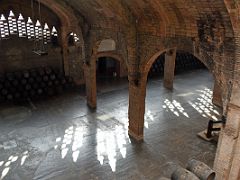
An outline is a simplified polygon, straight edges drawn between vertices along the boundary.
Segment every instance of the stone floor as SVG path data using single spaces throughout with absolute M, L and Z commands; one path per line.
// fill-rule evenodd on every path
M 5 105 L 0 107 L 0 179 L 18 180 L 43 179 L 59 180 L 90 179 L 101 179 L 106 180 L 111 179 L 158 179 L 162 176 L 169 177 L 174 168 L 178 165 L 184 166 L 189 159 L 194 158 L 202 161 L 212 166 L 216 149 L 216 144 L 204 141 L 198 138 L 196 134 L 205 129 L 210 118 L 218 118 L 219 114 L 216 108 L 211 103 L 213 80 L 210 74 L 205 69 L 176 76 L 173 92 L 164 89 L 161 77 L 149 80 L 147 89 L 145 133 L 145 140 L 141 143 L 137 143 L 128 137 L 127 129 L 128 123 L 127 117 L 128 105 L 128 83 L 124 80 L 119 83 L 107 83 L 98 86 L 98 107 L 96 111 L 92 111 L 87 108 L 84 93 L 80 91 L 65 94 L 61 96 L 22 105 Z

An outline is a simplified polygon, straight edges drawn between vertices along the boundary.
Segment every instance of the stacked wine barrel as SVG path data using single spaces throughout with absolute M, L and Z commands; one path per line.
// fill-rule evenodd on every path
M 192 54 L 178 53 L 177 54 L 175 69 L 176 73 L 188 70 L 199 69 L 205 68 L 205 65 L 199 60 L 194 56 Z
M 161 55 L 155 62 L 152 66 L 150 71 L 149 74 L 152 75 L 160 75 L 158 74 L 162 75 L 164 74 L 164 70 L 165 58 L 165 54 L 163 55 Z
M 180 166 L 176 168 L 174 172 L 172 173 L 171 178 L 171 180 L 210 180 L 214 180 L 216 175 L 215 171 L 210 168 L 209 166 L 202 162 L 194 159 L 188 161 L 187 167 L 186 169 Z M 169 178 L 162 177 L 160 180 L 170 180 Z
M 194 56 L 192 54 L 184 53 L 177 53 L 176 59 L 175 70 L 176 73 L 185 72 L 186 70 L 190 70 L 199 69 L 205 68 L 205 65 Z M 152 66 L 150 72 L 150 76 L 159 75 L 163 75 L 164 73 L 165 55 L 166 54 L 162 54 L 155 62 Z
M 66 77 L 56 70 L 50 67 L 43 67 L 34 69 L 15 72 L 0 75 L 0 102 L 9 101 L 14 101 L 30 99 L 34 99 L 41 98 L 45 96 L 52 96 L 61 93 L 65 90 L 70 88 L 74 86 L 73 79 L 70 77 Z

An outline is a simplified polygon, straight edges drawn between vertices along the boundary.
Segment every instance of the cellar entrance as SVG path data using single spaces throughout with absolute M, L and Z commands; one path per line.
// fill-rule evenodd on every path
M 121 68 L 120 61 L 111 57 L 99 57 L 96 64 L 96 74 L 97 88 L 97 92 L 99 93 L 112 91 L 122 87 L 123 86 L 125 87 L 127 83 L 126 78 L 122 78 L 121 75 Z
M 120 77 L 120 62 L 117 60 L 113 58 L 109 57 L 102 57 L 98 59 L 97 64 L 97 80 L 102 81 L 114 80 L 115 79 Z

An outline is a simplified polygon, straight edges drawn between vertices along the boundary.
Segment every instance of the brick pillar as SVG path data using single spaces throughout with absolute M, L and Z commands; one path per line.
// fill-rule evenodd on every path
M 129 135 L 138 141 L 143 140 L 144 122 L 145 106 L 146 86 L 147 79 L 147 75 L 142 75 L 137 85 L 131 80 L 129 80 L 129 110 L 128 114 L 129 120 Z
M 213 96 L 212 103 L 217 106 L 222 107 L 223 107 L 222 96 L 222 89 L 219 85 L 219 83 L 215 80 L 213 92 Z
M 63 26 L 61 28 L 61 41 L 62 49 L 63 61 L 64 65 L 63 63 L 64 71 L 65 75 L 68 76 L 70 75 L 70 68 L 68 56 L 69 56 L 68 49 L 68 41 L 67 37 L 68 39 L 67 35 L 68 37 L 67 31 L 67 27 Z
M 217 152 L 214 164 L 214 168 L 217 173 L 217 178 L 215 179 L 222 180 L 239 180 L 240 178 L 240 100 L 239 102 L 240 97 L 240 93 L 239 91 L 240 85 L 239 85 L 234 88 L 232 92 L 231 103 L 228 104 L 227 113 L 227 122 L 221 133 L 219 140 Z
M 96 79 L 96 59 L 93 57 L 92 57 L 89 65 L 85 65 L 84 72 L 85 70 L 85 77 L 86 87 L 87 103 L 89 107 L 95 109 L 97 106 L 97 96 Z
M 239 135 L 240 127 L 240 107 L 233 105 L 229 105 L 228 109 L 227 122 L 227 123 L 224 129 L 222 130 L 221 135 L 219 139 L 218 148 L 215 160 L 214 167 L 214 168 L 217 173 L 217 179 L 222 180 L 239 180 L 240 176 L 240 133 Z
M 166 52 L 165 58 L 164 75 L 164 87 L 171 90 L 173 89 L 173 84 L 175 68 L 176 54 L 176 49 L 171 49 Z

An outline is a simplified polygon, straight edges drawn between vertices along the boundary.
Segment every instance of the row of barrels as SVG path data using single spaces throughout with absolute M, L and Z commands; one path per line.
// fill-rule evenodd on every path
M 5 75 L 0 75 L 0 102 L 20 100 L 24 100 L 29 98 L 34 99 L 40 98 L 44 96 L 50 96 L 61 93 L 66 89 L 72 88 L 74 84 L 72 77 L 66 77 L 59 72 L 50 67 L 43 67 L 34 69 L 16 72 L 4 74 Z
M 181 167 L 176 168 L 176 170 L 172 173 L 171 180 L 213 180 L 215 179 L 216 173 L 208 166 L 204 163 L 193 159 L 189 161 L 188 162 L 186 169 Z M 160 178 L 160 180 L 170 180 L 169 178 Z
M 175 65 L 175 73 L 179 73 L 188 70 L 200 69 L 205 68 L 205 65 L 194 56 L 190 54 L 177 53 Z M 165 55 L 163 54 L 158 58 L 152 66 L 150 71 L 150 75 L 154 76 L 155 75 L 163 74 L 164 73 Z

